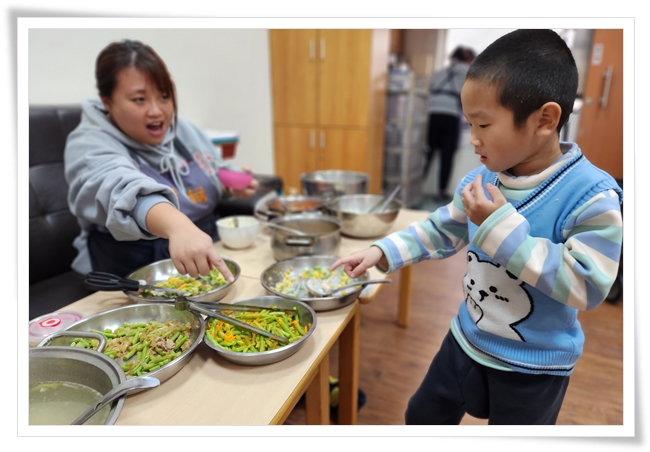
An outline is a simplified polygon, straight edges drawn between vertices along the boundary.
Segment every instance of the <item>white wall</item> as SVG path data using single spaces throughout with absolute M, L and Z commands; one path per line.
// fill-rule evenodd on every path
M 467 46 L 473 49 L 477 54 L 484 50 L 487 46 L 500 37 L 514 30 L 514 29 L 485 28 L 483 29 L 449 29 L 447 34 L 446 47 L 446 56 L 449 56 L 454 49 L 459 45 Z
M 54 29 L 30 29 L 28 45 L 28 97 L 30 105 L 76 104 L 87 98 L 97 98 L 94 77 L 94 66 L 97 55 L 110 42 L 126 38 L 141 40 L 152 47 L 165 61 L 176 85 L 180 114 L 206 130 L 212 129 L 238 132 L 240 138 L 234 163 L 249 166 L 257 173 L 274 174 L 272 124 L 272 112 L 268 36 L 266 29 Z

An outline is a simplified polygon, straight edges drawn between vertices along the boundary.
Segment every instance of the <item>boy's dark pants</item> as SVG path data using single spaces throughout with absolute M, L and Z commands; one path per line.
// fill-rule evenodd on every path
M 458 425 L 466 412 L 475 418 L 488 419 L 490 425 L 554 425 L 561 407 L 569 381 L 569 376 L 539 375 L 502 371 L 481 365 L 468 356 L 458 344 L 450 330 L 445 338 L 428 371 L 421 385 L 409 401 L 406 413 L 406 424 L 415 425 Z

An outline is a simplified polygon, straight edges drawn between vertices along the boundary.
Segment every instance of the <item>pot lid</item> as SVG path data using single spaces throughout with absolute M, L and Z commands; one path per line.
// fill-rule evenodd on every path
M 29 326 L 29 341 L 30 345 L 36 345 L 48 336 L 62 330 L 64 330 L 85 317 L 82 313 L 75 311 L 62 311 L 48 314 L 41 316 L 30 321 Z

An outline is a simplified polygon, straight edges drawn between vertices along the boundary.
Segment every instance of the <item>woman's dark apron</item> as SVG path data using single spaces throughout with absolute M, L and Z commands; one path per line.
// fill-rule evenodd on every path
M 130 241 L 118 241 L 110 233 L 91 230 L 87 240 L 92 269 L 96 271 L 102 271 L 125 276 L 142 267 L 157 261 L 170 258 L 169 249 L 169 241 L 163 238 L 145 239 Z M 218 190 L 194 160 L 188 149 L 176 138 L 173 145 L 188 162 L 189 175 L 181 176 L 189 197 L 183 196 L 177 193 L 181 211 L 200 229 L 212 237 L 213 241 L 219 240 L 216 222 L 218 215 L 215 211 L 218 200 Z M 161 174 L 138 158 L 133 150 L 129 149 L 130 153 L 139 163 L 139 168 L 141 172 L 158 182 L 170 186 L 177 192 L 169 172 Z

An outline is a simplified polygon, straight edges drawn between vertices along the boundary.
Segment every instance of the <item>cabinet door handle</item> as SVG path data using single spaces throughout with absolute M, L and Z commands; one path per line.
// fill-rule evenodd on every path
M 320 41 L 320 59 L 323 60 L 325 59 L 326 51 L 325 39 L 321 38 Z
M 310 139 L 309 137 L 310 145 L 310 149 L 314 149 L 315 147 L 315 130 L 311 129 L 313 130 L 310 130 Z
M 600 99 L 600 105 L 603 109 L 607 107 L 608 99 L 611 86 L 613 71 L 614 68 L 613 65 L 609 65 L 606 71 L 603 76 L 605 80 L 602 97 Z
M 323 150 L 325 149 L 325 135 L 324 131 L 320 131 L 320 149 Z
M 309 47 L 310 61 L 314 61 L 315 60 L 315 56 L 316 48 L 315 39 L 310 39 L 309 43 Z

